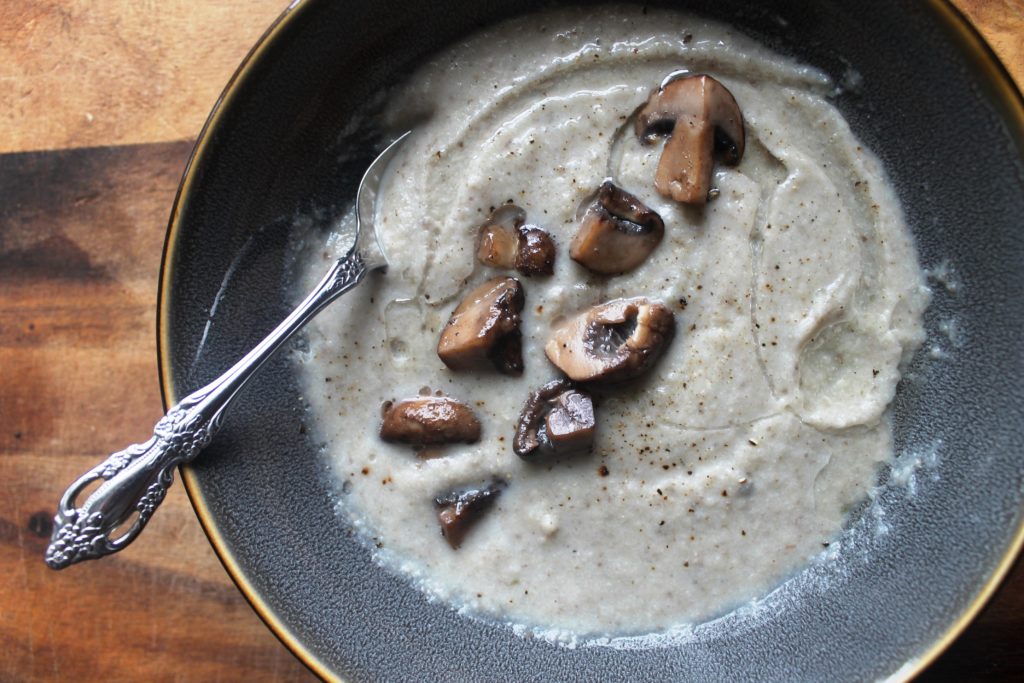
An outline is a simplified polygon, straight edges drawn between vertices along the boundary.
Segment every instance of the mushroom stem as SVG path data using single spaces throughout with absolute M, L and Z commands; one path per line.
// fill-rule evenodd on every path
M 712 167 L 715 137 L 714 128 L 707 120 L 692 116 L 688 116 L 677 121 L 674 131 L 665 144 L 655 175 L 655 187 L 659 193 L 680 202 L 694 204 L 705 204 L 711 182 L 711 173 L 704 171 Z

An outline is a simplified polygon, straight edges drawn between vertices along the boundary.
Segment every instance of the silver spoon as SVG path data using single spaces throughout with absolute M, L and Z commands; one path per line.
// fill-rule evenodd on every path
M 408 135 L 408 131 L 392 143 L 371 164 L 359 184 L 356 201 L 356 242 L 345 256 L 336 261 L 315 289 L 263 340 L 220 377 L 184 398 L 157 423 L 149 440 L 113 454 L 77 479 L 65 492 L 58 506 L 53 534 L 45 555 L 46 564 L 54 569 L 61 569 L 81 561 L 100 558 L 122 550 L 140 534 L 173 482 L 175 468 L 194 459 L 210 442 L 223 423 L 224 412 L 241 389 L 278 348 L 331 302 L 360 283 L 371 270 L 387 267 L 387 262 L 374 228 L 375 201 L 384 170 Z M 75 506 L 85 489 L 98 481 L 103 481 L 79 508 Z

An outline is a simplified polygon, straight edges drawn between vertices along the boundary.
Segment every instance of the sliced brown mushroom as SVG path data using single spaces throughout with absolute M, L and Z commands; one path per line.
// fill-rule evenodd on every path
M 717 148 L 724 163 L 736 165 L 743 156 L 745 141 L 743 117 L 736 100 L 728 89 L 713 77 L 706 75 L 687 75 L 667 82 L 654 92 L 639 113 L 636 122 L 636 134 L 645 142 L 652 142 L 656 137 L 668 135 L 655 175 L 655 186 L 659 193 L 681 202 L 702 205 L 706 203 L 711 181 L 714 153 Z
M 556 380 L 544 385 L 529 396 L 520 415 L 516 433 L 513 443 L 513 449 L 516 454 L 525 458 L 539 454 L 569 455 L 589 451 L 593 442 L 596 422 L 590 395 L 575 388 L 573 384 L 565 380 Z
M 479 228 L 477 240 L 477 257 L 480 262 L 493 267 L 507 269 L 515 267 L 519 241 L 518 230 L 525 222 L 526 212 L 514 204 L 504 204 L 493 210 L 486 222 Z
M 662 304 L 641 298 L 615 300 L 596 306 L 571 319 L 555 331 L 545 348 L 548 359 L 574 381 L 619 381 L 636 377 L 651 367 L 668 345 L 674 335 L 675 325 L 672 311 Z
M 525 303 L 525 297 L 519 280 L 508 277 L 498 277 L 485 282 L 469 292 L 453 312 L 440 337 L 437 349 L 438 356 L 452 370 L 478 370 L 493 366 L 505 374 L 518 375 L 523 371 L 521 350 L 520 313 Z
M 605 181 L 598 191 L 595 198 L 583 215 L 581 225 L 570 246 L 570 257 L 590 270 L 602 274 L 617 274 L 626 272 L 639 266 L 659 244 L 664 234 L 664 224 L 660 216 L 641 202 L 638 198 L 616 186 L 610 181 Z
M 518 228 L 518 241 L 515 262 L 515 269 L 526 277 L 539 276 L 547 276 L 553 274 L 556 251 L 554 241 L 548 233 L 539 227 L 531 225 L 526 225 Z
M 493 503 L 505 485 L 503 481 L 495 481 L 485 487 L 457 491 L 435 499 L 442 534 L 453 549 L 457 549 L 461 544 L 468 530 L 478 521 L 480 517 Z
M 392 405 L 385 411 L 380 431 L 381 438 L 386 441 L 407 443 L 415 446 L 444 444 L 461 442 L 472 443 L 479 440 L 481 432 L 481 424 L 472 410 L 464 404 L 454 399 L 446 397 L 427 396 L 404 400 Z
M 482 263 L 493 267 L 507 269 L 514 268 L 527 277 L 552 274 L 555 257 L 555 246 L 552 238 L 547 232 L 537 226 L 525 225 L 525 212 L 520 208 L 512 204 L 506 204 L 496 209 L 484 224 L 479 228 L 477 240 L 477 258 Z
M 508 229 L 501 225 L 487 223 L 481 226 L 478 233 L 477 246 L 477 258 L 481 263 L 495 268 L 510 269 L 515 266 L 519 239 L 516 231 Z

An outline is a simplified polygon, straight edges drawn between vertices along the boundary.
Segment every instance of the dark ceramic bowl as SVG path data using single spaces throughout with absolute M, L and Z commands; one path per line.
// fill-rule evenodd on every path
M 847 529 L 847 551 L 832 563 L 811 567 L 765 599 L 758 620 L 736 614 L 702 628 L 683 644 L 653 649 L 567 648 L 515 636 L 509 628 L 460 616 L 379 567 L 332 509 L 332 487 L 311 436 L 304 430 L 295 375 L 284 355 L 269 363 L 230 413 L 225 428 L 205 454 L 183 474 L 201 522 L 228 570 L 263 619 L 295 654 L 323 678 L 357 680 L 860 680 L 919 672 L 966 626 L 1004 576 L 1022 544 L 1024 359 L 1018 337 L 1024 326 L 1024 106 L 1010 79 L 965 20 L 944 1 L 874 0 L 843 2 L 692 0 L 679 7 L 732 24 L 778 50 L 840 76 L 851 66 L 863 75 L 863 87 L 835 100 L 858 136 L 880 155 L 898 190 L 926 268 L 946 263 L 959 286 L 952 292 L 938 285 L 926 321 L 930 336 L 895 404 L 897 450 L 938 446 L 938 459 L 916 477 L 916 497 L 893 485 Z M 158 338 L 166 404 L 212 379 L 259 340 L 289 310 L 288 230 L 296 214 L 337 215 L 353 197 L 359 175 L 374 155 L 374 139 L 357 149 L 339 145 L 339 132 L 363 102 L 413 69 L 423 58 L 483 25 L 550 4 L 531 0 L 497 3 L 462 0 L 416 3 L 306 0 L 291 7 L 266 34 L 232 79 L 203 131 L 183 180 L 170 224 L 161 283 Z M 962 342 L 957 348 L 938 330 L 941 322 L 956 316 Z M 857 534 L 862 525 L 878 523 L 883 510 L 887 534 Z M 945 348 L 948 360 L 927 359 L 931 344 Z

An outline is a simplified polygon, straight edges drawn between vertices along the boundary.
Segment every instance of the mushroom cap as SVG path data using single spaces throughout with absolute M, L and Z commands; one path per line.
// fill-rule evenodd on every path
M 414 445 L 432 445 L 461 442 L 472 443 L 479 440 L 481 432 L 481 424 L 472 410 L 464 404 L 454 399 L 446 397 L 419 397 L 404 400 L 392 405 L 385 411 L 380 430 L 380 437 L 385 441 L 406 443 Z
M 520 312 L 525 304 L 525 297 L 520 281 L 510 277 L 497 277 L 483 283 L 468 293 L 453 312 L 440 337 L 437 349 L 438 356 L 452 370 L 477 370 L 496 365 L 498 369 L 511 374 L 522 373 L 522 359 L 519 350 L 519 327 L 521 320 Z
M 539 276 L 547 276 L 553 274 L 556 251 L 555 244 L 549 233 L 535 225 L 526 225 L 518 227 L 518 242 L 514 265 L 517 270 L 526 277 Z
M 572 383 L 563 379 L 549 382 L 530 394 L 521 411 L 513 444 L 515 454 L 525 458 L 539 452 L 550 452 L 561 455 L 571 454 L 589 450 L 592 444 L 596 425 L 591 397 L 586 393 L 577 389 Z
M 733 95 L 720 81 L 707 74 L 683 75 L 668 81 L 652 93 L 647 103 L 638 113 L 635 126 L 638 137 L 645 142 L 651 142 L 657 137 L 671 134 L 679 119 L 689 117 L 707 121 L 718 130 L 718 144 L 722 147 L 723 161 L 732 165 L 738 163 L 743 156 L 745 144 L 745 131 L 742 113 Z
M 660 216 L 633 195 L 621 189 L 608 180 L 601 185 L 594 200 L 584 213 L 581 225 L 570 246 L 570 257 L 593 272 L 610 275 L 623 273 L 638 267 L 659 244 L 664 234 L 664 224 Z
M 575 316 L 555 331 L 544 349 L 549 360 L 570 378 L 576 381 L 620 381 L 636 377 L 651 367 L 673 338 L 675 329 L 674 317 L 670 309 L 658 302 L 652 302 L 644 298 L 614 300 L 594 307 Z
M 745 146 L 745 132 L 742 114 L 732 93 L 716 79 L 707 75 L 687 75 L 669 81 L 653 92 L 636 118 L 636 132 L 642 141 L 651 142 L 658 136 L 669 136 L 658 165 L 654 183 L 660 193 L 681 202 L 702 204 L 706 202 L 713 165 L 714 150 L 718 149 L 725 163 L 735 165 L 742 158 Z

